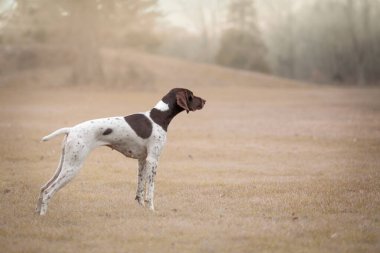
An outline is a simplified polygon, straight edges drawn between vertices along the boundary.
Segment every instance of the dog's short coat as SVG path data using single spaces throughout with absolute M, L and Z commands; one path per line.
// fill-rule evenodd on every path
M 62 150 L 62 155 L 56 173 L 41 189 L 36 210 L 40 215 L 46 214 L 49 201 L 55 193 L 69 182 L 79 171 L 87 155 L 95 148 L 101 146 L 107 146 L 118 151 L 128 157 L 138 159 L 138 182 L 136 196 L 135 198 L 140 205 L 144 205 L 144 197 L 148 208 L 154 210 L 153 198 L 154 186 L 154 181 L 159 157 L 166 140 L 167 129 L 170 122 L 176 115 L 184 110 L 188 112 L 202 109 L 206 101 L 199 97 L 194 96 L 190 90 L 179 88 L 173 89 L 158 102 L 154 108 L 147 112 L 134 114 L 124 117 L 115 117 L 91 120 L 79 124 L 70 128 L 62 128 L 42 138 L 42 141 L 46 141 L 60 134 L 65 134 Z

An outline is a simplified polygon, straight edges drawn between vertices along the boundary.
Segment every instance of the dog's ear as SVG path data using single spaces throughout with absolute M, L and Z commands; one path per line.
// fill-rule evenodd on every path
M 176 97 L 177 103 L 179 106 L 185 110 L 188 114 L 190 110 L 188 107 L 187 100 L 187 92 L 185 90 L 181 90 L 176 93 Z

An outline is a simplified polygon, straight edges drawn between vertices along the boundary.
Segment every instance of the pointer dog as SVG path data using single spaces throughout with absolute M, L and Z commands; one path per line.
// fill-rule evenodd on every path
M 42 141 L 46 141 L 61 134 L 65 134 L 60 162 L 54 176 L 42 187 L 38 201 L 36 212 L 42 215 L 46 214 L 49 201 L 55 193 L 68 183 L 79 171 L 87 155 L 95 148 L 101 146 L 107 146 L 118 151 L 128 157 L 138 159 L 138 182 L 136 196 L 135 200 L 141 205 L 144 205 L 144 196 L 147 207 L 151 210 L 154 210 L 153 196 L 154 192 L 154 181 L 159 157 L 166 140 L 168 126 L 172 119 L 179 113 L 185 110 L 188 112 L 202 109 L 206 101 L 199 97 L 194 96 L 190 90 L 179 88 L 173 89 L 158 102 L 154 108 L 147 112 L 134 114 L 124 117 L 115 117 L 91 120 L 79 124 L 70 128 L 62 128 L 42 138 Z

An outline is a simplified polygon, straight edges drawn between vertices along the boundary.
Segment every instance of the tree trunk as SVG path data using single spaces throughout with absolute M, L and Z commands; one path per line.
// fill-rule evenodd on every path
M 68 38 L 75 48 L 76 58 L 73 68 L 72 80 L 73 84 L 92 84 L 101 83 L 104 81 L 104 77 L 102 68 L 100 52 L 100 46 L 98 32 L 98 15 L 95 3 L 90 0 L 82 0 L 75 3 L 77 8 L 73 8 L 72 19 L 69 25 L 68 29 L 72 29 L 69 33 L 72 38 Z

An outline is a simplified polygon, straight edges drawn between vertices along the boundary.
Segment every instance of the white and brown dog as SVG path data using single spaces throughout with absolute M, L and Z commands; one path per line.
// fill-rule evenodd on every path
M 59 129 L 49 135 L 42 138 L 42 141 L 46 141 L 60 134 L 65 134 L 60 162 L 55 174 L 41 189 L 36 211 L 41 215 L 46 214 L 49 201 L 55 193 L 68 183 L 77 174 L 90 151 L 99 146 L 107 146 L 118 151 L 128 157 L 138 159 L 138 182 L 136 195 L 136 199 L 140 205 L 144 205 L 144 197 L 148 208 L 154 210 L 153 198 L 154 190 L 154 181 L 159 157 L 166 140 L 167 130 L 169 124 L 176 115 L 184 110 L 188 112 L 202 109 L 206 101 L 199 97 L 194 96 L 190 90 L 179 88 L 173 89 L 158 102 L 154 108 L 147 112 L 134 114 L 124 117 L 115 117 L 91 120 L 79 124 L 73 127 Z

